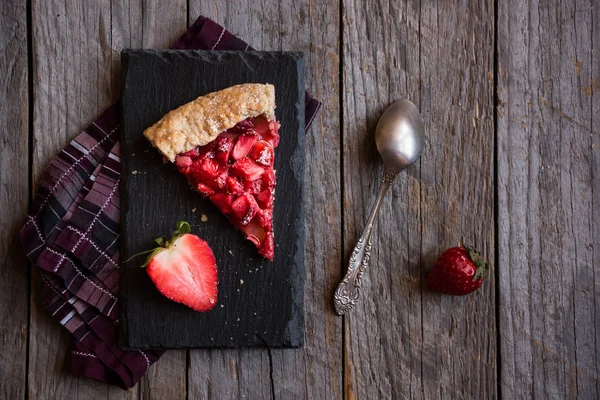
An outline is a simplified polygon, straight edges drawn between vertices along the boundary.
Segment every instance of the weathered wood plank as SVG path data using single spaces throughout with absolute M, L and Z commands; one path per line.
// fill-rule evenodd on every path
M 75 1 L 33 2 L 34 90 L 34 139 L 33 160 L 34 190 L 45 166 L 67 142 L 86 126 L 108 106 L 119 98 L 118 69 L 121 49 L 125 47 L 165 47 L 186 29 L 186 2 L 181 0 L 157 4 L 145 4 L 141 1 L 125 4 L 107 1 L 86 4 Z M 46 398 L 50 393 L 56 397 L 89 399 L 96 398 L 185 398 L 186 352 L 172 352 L 153 366 L 137 387 L 127 392 L 120 389 L 86 379 L 78 379 L 64 373 L 62 360 L 67 347 L 67 335 L 47 314 L 40 305 L 34 289 L 32 299 L 29 371 L 29 394 L 31 398 Z
M 459 240 L 477 247 L 485 256 L 492 268 L 483 287 L 474 294 L 464 297 L 454 297 L 434 294 L 423 288 L 423 386 L 425 398 L 439 397 L 492 398 L 497 397 L 495 292 L 494 265 L 494 145 L 493 99 L 494 1 L 489 1 L 470 2 L 459 5 L 440 2 L 437 8 L 422 4 L 421 29 L 421 108 L 429 125 L 429 147 L 422 160 L 422 258 L 424 277 L 437 256 L 446 248 L 455 246 Z
M 600 66 L 594 47 L 600 45 L 598 30 L 592 27 L 600 22 L 597 4 L 592 1 L 567 1 L 557 7 L 536 1 L 525 4 L 517 1 L 499 2 L 498 25 L 498 210 L 501 353 L 501 390 L 503 397 L 570 398 L 592 399 L 600 397 L 599 370 L 600 313 L 597 304 L 600 288 L 594 277 L 598 270 L 599 220 L 598 152 L 599 140 L 597 95 Z
M 339 78 L 339 3 L 335 1 L 307 2 L 290 1 L 280 3 L 279 13 L 272 17 L 276 21 L 269 34 L 280 41 L 271 48 L 304 51 L 306 59 L 306 88 L 323 103 L 322 109 L 307 135 L 306 150 L 306 196 L 306 233 L 307 237 L 305 300 L 305 348 L 300 351 L 286 350 L 272 350 L 272 376 L 275 399 L 307 398 L 312 399 L 339 399 L 342 395 L 342 321 L 333 314 L 332 300 L 333 292 L 340 278 L 341 236 L 340 129 Z M 270 6 L 266 3 L 263 9 L 268 10 Z
M 108 68 L 105 64 L 104 46 L 110 43 L 110 15 L 106 13 L 110 6 L 109 1 L 97 2 L 85 6 L 76 1 L 62 2 L 55 1 L 45 2 L 33 1 L 32 6 L 34 113 L 33 130 L 33 190 L 37 190 L 37 183 L 45 167 L 61 148 L 107 106 L 113 99 L 109 92 Z M 106 385 L 70 376 L 63 371 L 63 359 L 68 347 L 67 334 L 47 313 L 39 303 L 37 292 L 37 274 L 33 274 L 30 326 L 29 385 L 29 398 L 46 398 L 49 394 L 63 398 L 107 398 L 124 394 L 119 388 L 109 389 Z
M 493 2 L 455 4 L 402 2 L 383 4 L 367 1 L 346 3 L 344 17 L 344 209 L 346 262 L 359 234 L 376 194 L 382 170 L 373 135 L 377 119 L 385 107 L 398 98 L 409 98 L 420 106 L 426 126 L 427 146 L 420 163 L 398 178 L 383 206 L 373 241 L 374 247 L 361 303 L 346 319 L 346 394 L 352 398 L 423 398 L 454 397 L 494 398 L 496 394 L 495 351 L 494 284 L 493 276 L 478 293 L 462 299 L 435 295 L 427 290 L 424 280 L 429 267 L 437 255 L 462 237 L 481 248 L 489 259 L 494 257 L 493 130 L 492 105 L 493 81 Z
M 590 71 L 590 86 L 593 81 L 591 77 L 595 77 L 596 86 L 590 93 L 596 96 L 596 101 L 592 101 L 591 119 L 591 136 L 592 146 L 591 165 L 593 178 L 591 183 L 592 189 L 592 207 L 591 211 L 592 221 L 592 232 L 596 232 L 592 240 L 592 252 L 593 278 L 600 265 L 600 227 L 600 127 L 600 101 L 598 101 L 598 97 L 600 90 L 598 83 L 600 75 L 600 52 L 594 51 L 591 55 L 591 61 L 589 65 Z M 591 292 L 594 300 L 595 315 L 593 316 L 593 330 L 596 335 L 596 346 L 600 341 L 598 338 L 598 332 L 600 332 L 600 322 L 598 302 L 600 298 L 600 285 L 596 285 Z M 600 357 L 598 357 L 598 348 L 592 350 L 596 355 L 595 365 L 596 377 L 596 395 L 600 394 L 600 380 L 598 376 L 600 369 Z M 591 38 L 592 48 L 600 49 L 600 29 L 596 28 L 592 33 Z M 591 16 L 596 26 L 600 20 L 600 7 L 594 6 Z M 588 328 L 591 332 L 592 328 Z
M 304 51 L 306 59 L 306 88 L 325 104 L 307 136 L 307 187 L 307 237 L 305 301 L 306 325 L 305 348 L 300 350 L 206 351 L 190 351 L 189 398 L 203 398 L 212 396 L 216 398 L 295 398 L 336 399 L 342 396 L 341 335 L 341 320 L 333 316 L 331 304 L 333 290 L 340 276 L 339 270 L 341 231 L 339 191 L 340 187 L 339 172 L 340 165 L 339 144 L 339 62 L 338 57 L 339 15 L 338 2 L 279 2 L 265 1 L 242 4 L 190 1 L 190 23 L 200 14 L 212 18 L 259 50 L 287 50 Z
M 420 187 L 418 179 L 420 169 L 417 165 L 411 168 L 411 175 L 403 174 L 397 178 L 383 204 L 373 235 L 373 247 L 369 270 L 362 286 L 362 297 L 358 305 L 345 318 L 345 393 L 347 398 L 421 398 L 421 311 L 419 249 Z M 343 192 L 344 200 L 344 272 L 347 267 L 349 257 L 363 228 L 377 192 L 383 171 L 381 160 L 375 147 L 374 132 L 377 120 L 385 108 L 397 99 L 407 98 L 419 105 L 419 14 L 419 4 L 405 2 L 384 3 L 365 1 L 350 1 L 345 3 L 343 20 L 344 66 Z
M 26 11 L 24 2 L 8 1 L 0 5 L 0 97 L 0 135 L 1 139 L 0 158 L 0 275 L 7 278 L 0 281 L 0 319 L 2 323 L 0 332 L 0 398 L 23 398 L 25 393 L 28 289 L 27 274 L 27 264 L 16 235 L 27 209 L 29 194 L 28 176 L 29 160 L 28 148 L 29 142 L 28 119 L 27 34 Z

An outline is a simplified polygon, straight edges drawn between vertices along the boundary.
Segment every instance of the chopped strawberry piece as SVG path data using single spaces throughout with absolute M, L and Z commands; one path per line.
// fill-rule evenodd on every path
M 226 215 L 230 215 L 232 211 L 232 204 L 235 196 L 221 193 L 216 193 L 210 196 L 211 203 L 212 201 L 222 213 Z
M 269 166 L 273 165 L 274 157 L 274 151 L 272 146 L 267 142 L 263 140 L 259 140 L 254 146 L 250 152 L 249 157 L 258 163 L 265 166 Z
M 275 171 L 271 169 L 268 169 L 263 176 L 263 183 L 265 187 L 274 187 L 276 183 Z
M 226 187 L 227 183 L 227 179 L 229 176 L 229 170 L 228 172 L 229 167 L 226 165 L 227 166 L 222 166 L 220 167 L 217 175 L 214 179 L 212 183 L 212 187 L 216 189 L 222 189 Z
M 215 156 L 218 162 L 222 164 L 226 164 L 228 163 L 231 150 L 233 147 L 233 139 L 226 137 L 218 137 L 216 140 L 216 146 Z
M 215 146 L 214 142 L 212 142 L 204 146 L 198 147 L 196 149 L 198 153 L 198 159 L 202 159 L 209 158 L 211 159 L 215 157 Z
M 259 250 L 259 254 L 263 255 L 266 258 L 272 261 L 274 257 L 274 241 L 273 232 L 267 232 L 266 236 L 262 245 L 260 249 Z
M 248 190 L 249 193 L 255 195 L 259 193 L 263 190 L 263 182 L 261 178 L 254 180 L 250 185 L 249 185 L 247 190 Z
M 176 156 L 175 161 L 176 166 L 179 167 L 189 167 L 192 163 L 192 159 L 191 157 L 179 155 L 180 156 Z
M 279 140 L 278 130 L 279 128 L 279 123 L 276 121 L 269 121 L 265 118 L 261 116 L 254 119 L 254 123 L 255 127 L 254 129 L 261 139 L 271 144 L 273 148 L 277 147 Z
M 271 210 L 260 210 L 256 215 L 255 219 L 259 225 L 265 229 L 265 231 L 269 231 L 271 229 L 272 223 L 272 215 L 270 211 Z
M 208 197 L 215 193 L 215 192 L 213 189 L 206 185 L 201 183 L 197 183 L 196 186 L 197 191 L 201 193 L 203 196 L 204 197 Z
M 220 166 L 218 162 L 213 159 L 206 158 L 204 159 L 199 159 L 194 162 L 190 169 L 190 171 L 194 178 L 196 182 L 201 182 L 208 179 L 213 179 L 219 175 L 219 170 Z
M 244 132 L 250 130 L 254 128 L 254 125 L 252 121 L 248 119 L 246 119 L 246 120 L 238 122 L 234 127 L 229 129 L 228 132 L 233 132 L 237 133 Z
M 253 196 L 246 194 L 241 194 L 232 204 L 232 210 L 238 221 L 242 226 L 248 225 L 248 224 L 256 214 L 259 208 Z
M 273 205 L 273 201 L 274 197 L 273 193 L 271 189 L 266 189 L 256 195 L 255 196 L 255 197 L 259 206 L 263 209 L 271 209 Z
M 237 194 L 241 193 L 244 189 L 243 185 L 241 184 L 239 180 L 233 177 L 229 176 L 228 178 L 227 176 L 227 189 L 229 193 L 233 194 Z
M 235 144 L 231 153 L 231 158 L 234 160 L 239 160 L 247 156 L 250 151 L 258 139 L 258 137 L 253 131 L 249 131 L 239 136 Z
M 197 147 L 190 150 L 179 155 L 189 157 L 193 160 L 197 159 L 198 158 L 200 154 L 199 153 L 198 147 Z
M 270 129 L 270 124 L 268 120 L 263 116 L 260 116 L 253 119 L 254 129 L 258 135 L 263 136 L 269 133 Z
M 237 161 L 232 165 L 231 169 L 231 173 L 248 181 L 253 181 L 257 179 L 262 176 L 265 171 L 264 169 L 253 161 L 247 158 L 242 159 Z
M 189 168 L 192 164 L 192 160 L 191 158 L 187 156 L 182 156 L 180 155 L 175 157 L 175 164 L 179 171 L 185 174 L 186 173 L 188 172 Z
M 265 136 L 265 140 L 271 143 L 273 147 L 277 147 L 280 139 L 278 132 L 280 125 L 278 121 L 270 121 L 269 126 L 269 135 Z
M 254 218 L 248 225 L 239 228 L 246 234 L 248 240 L 252 241 L 256 246 L 260 248 L 263 241 L 265 239 L 266 233 L 263 227 L 262 228 Z
M 159 251 L 151 257 L 147 265 L 147 273 L 158 289 L 164 296 L 174 301 L 184 304 L 197 311 L 207 311 L 213 308 L 217 303 L 218 283 L 216 260 L 212 251 L 206 242 L 194 235 L 187 233 L 178 237 L 167 247 Z

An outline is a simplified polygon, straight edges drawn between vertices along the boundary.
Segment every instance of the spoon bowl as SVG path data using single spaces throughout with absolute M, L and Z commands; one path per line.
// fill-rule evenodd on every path
M 377 148 L 383 160 L 386 169 L 398 173 L 418 160 L 423 152 L 424 146 L 424 128 L 420 114 L 416 106 L 410 100 L 398 100 L 388 107 L 380 118 L 377 124 L 375 137 Z

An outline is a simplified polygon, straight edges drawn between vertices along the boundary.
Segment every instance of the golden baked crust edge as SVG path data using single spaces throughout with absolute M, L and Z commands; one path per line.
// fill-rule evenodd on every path
M 156 123 L 144 131 L 144 136 L 168 159 L 173 162 L 176 155 L 190 150 L 198 146 L 202 146 L 212 141 L 223 131 L 233 127 L 239 122 L 246 119 L 263 115 L 269 120 L 274 120 L 275 98 L 274 86 L 270 84 L 251 84 L 247 83 L 234 86 L 202 96 L 169 112 Z

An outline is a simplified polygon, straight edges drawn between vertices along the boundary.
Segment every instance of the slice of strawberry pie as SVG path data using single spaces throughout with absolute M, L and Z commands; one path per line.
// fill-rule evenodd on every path
M 179 171 L 186 176 L 190 184 L 200 193 L 211 200 L 236 228 L 242 231 L 257 247 L 261 255 L 270 260 L 274 258 L 273 209 L 275 188 L 274 151 L 279 141 L 278 129 L 279 125 L 274 116 L 275 102 L 274 86 L 267 84 L 241 84 L 205 95 L 168 113 L 158 122 L 144 131 L 144 135 L 169 161 L 174 162 Z

